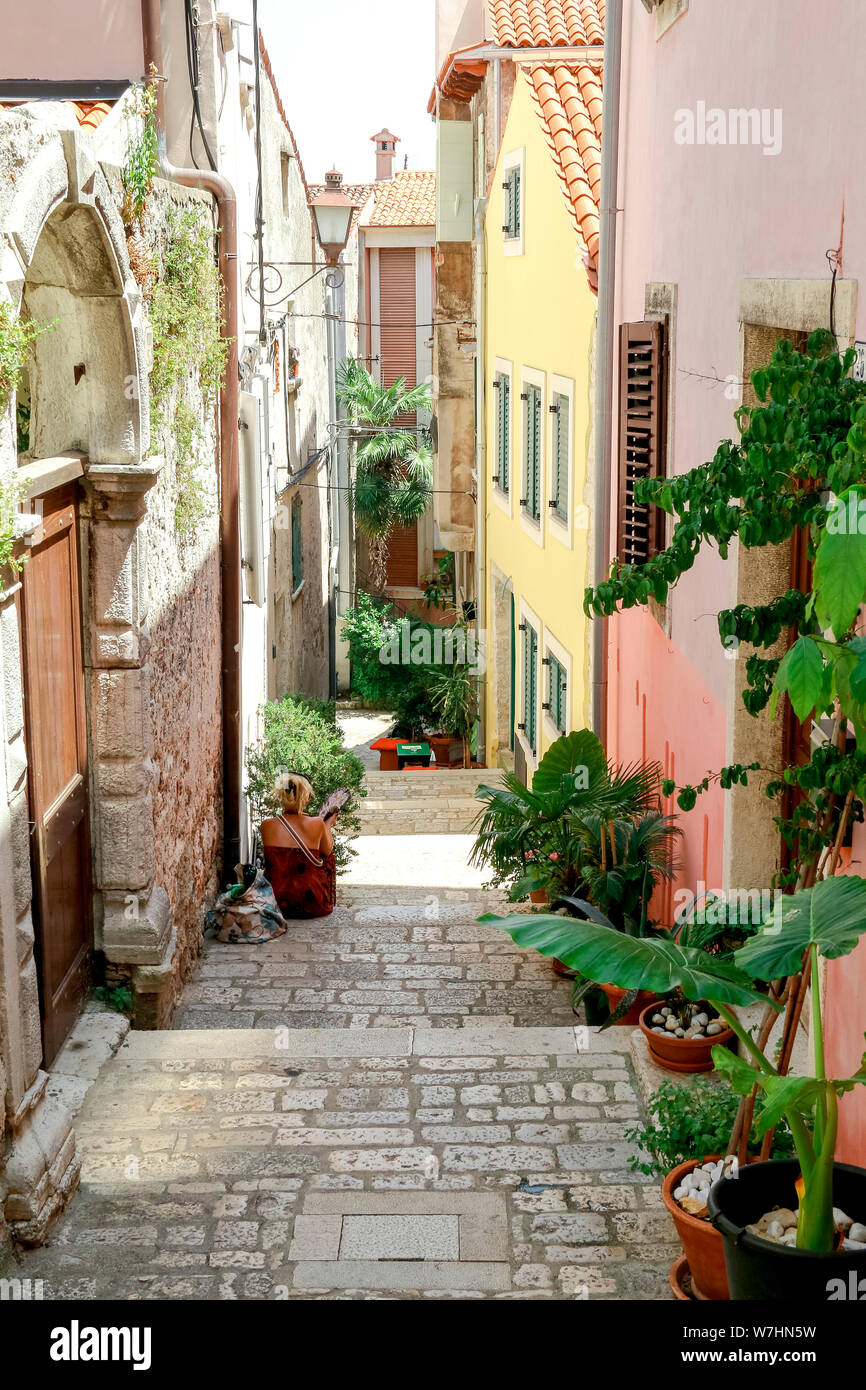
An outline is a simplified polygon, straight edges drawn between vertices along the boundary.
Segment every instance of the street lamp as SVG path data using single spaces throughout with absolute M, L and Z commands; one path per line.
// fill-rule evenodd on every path
M 318 239 L 329 267 L 335 267 L 348 239 L 355 206 L 341 188 L 342 177 L 337 171 L 333 170 L 326 174 L 326 186 L 324 191 L 311 199 L 310 206 L 314 218 Z

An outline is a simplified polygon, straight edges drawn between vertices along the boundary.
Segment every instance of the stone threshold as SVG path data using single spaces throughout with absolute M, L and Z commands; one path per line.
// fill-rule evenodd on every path
M 409 1027 L 350 1029 L 296 1029 L 285 1026 L 255 1029 L 189 1029 L 174 1031 L 132 1031 L 117 1054 L 118 1062 L 181 1061 L 215 1056 L 239 1060 L 266 1057 L 308 1058 L 338 1056 L 375 1057 L 448 1057 L 569 1055 L 581 1052 L 628 1053 L 631 1030 L 608 1030 L 601 1039 L 597 1028 L 579 1027 L 522 1028 L 510 1026 L 489 1027 L 470 1025 L 458 1028 L 427 1028 Z

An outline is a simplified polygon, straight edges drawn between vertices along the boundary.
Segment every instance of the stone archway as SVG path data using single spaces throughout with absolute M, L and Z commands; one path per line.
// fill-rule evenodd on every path
M 36 342 L 30 378 L 31 419 L 28 454 L 18 460 L 10 406 L 0 427 L 0 465 L 17 469 L 38 514 L 38 499 L 72 483 L 79 494 L 84 679 L 86 690 L 96 944 L 111 961 L 130 963 L 145 989 L 157 989 L 170 964 L 173 944 L 168 897 L 154 881 L 154 843 L 146 620 L 146 494 L 158 476 L 163 459 L 149 457 L 146 331 L 139 291 L 129 269 L 124 232 L 109 183 L 77 130 L 59 130 L 25 110 L 6 128 L 24 174 L 0 179 L 0 292 L 40 323 L 58 322 Z M 12 586 L 0 606 L 0 656 L 5 694 L 2 722 L 6 747 L 11 750 L 0 773 L 0 1074 L 7 1115 L 4 1214 L 20 1240 L 36 1243 L 78 1180 L 73 1136 L 63 1108 L 46 1097 L 34 959 L 28 843 L 27 760 L 21 704 L 20 586 Z

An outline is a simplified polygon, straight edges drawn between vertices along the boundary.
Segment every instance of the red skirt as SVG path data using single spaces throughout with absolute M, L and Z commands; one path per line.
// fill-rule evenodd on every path
M 290 920 L 320 917 L 331 914 L 336 904 L 336 868 L 333 852 L 321 855 L 321 866 L 311 864 L 300 848 L 280 846 L 264 846 L 265 870 L 283 917 Z

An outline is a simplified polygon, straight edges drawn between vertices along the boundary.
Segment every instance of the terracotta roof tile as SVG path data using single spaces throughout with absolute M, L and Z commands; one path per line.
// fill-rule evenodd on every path
M 93 131 L 98 127 L 111 111 L 116 103 L 112 100 L 98 100 L 82 102 L 69 101 L 63 103 L 71 107 L 81 128 Z M 0 109 L 13 109 L 18 106 L 28 104 L 23 101 L 5 101 L 0 103 Z
M 362 225 L 370 227 L 429 227 L 436 223 L 436 182 L 435 173 L 428 171 L 405 170 L 396 172 L 391 180 L 378 182 L 373 187 L 373 205 Z
M 602 43 L 605 13 L 605 0 L 488 0 L 488 10 L 494 38 L 498 44 L 520 47 L 554 45 L 576 45 Z
M 602 91 L 600 73 L 588 64 L 570 65 L 558 64 L 551 67 L 535 66 L 528 70 L 528 80 L 543 131 L 546 137 L 575 228 L 587 249 L 592 269 L 597 270 L 598 258 L 601 152 Z M 511 0 L 513 9 L 523 5 L 524 0 Z

